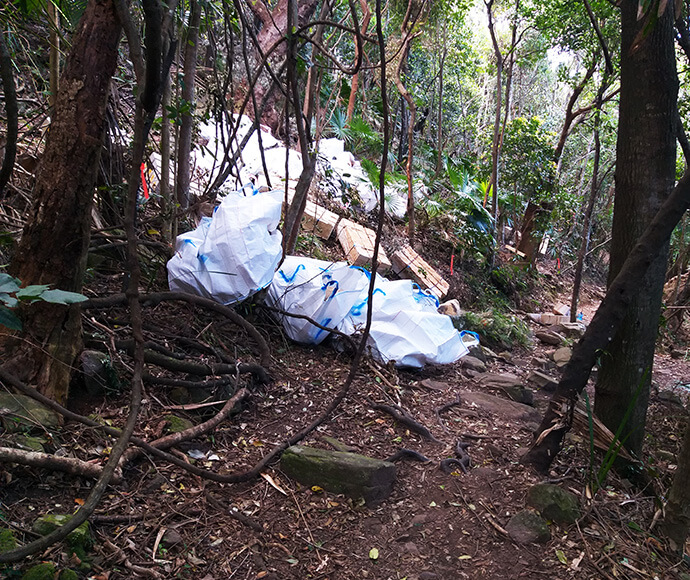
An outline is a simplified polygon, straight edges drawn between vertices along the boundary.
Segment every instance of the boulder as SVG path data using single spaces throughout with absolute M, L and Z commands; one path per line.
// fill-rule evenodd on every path
M 554 352 L 552 356 L 555 363 L 560 368 L 566 365 L 569 361 L 572 355 L 572 350 L 568 347 L 561 347 Z
M 530 406 L 534 406 L 534 396 L 532 391 L 521 385 L 519 386 L 510 386 L 503 389 L 510 399 L 517 402 Z
M 71 551 L 77 555 L 79 559 L 84 560 L 86 556 L 86 552 L 93 546 L 93 543 L 88 520 L 80 525 L 67 536 L 67 544 Z M 32 531 L 42 536 L 47 535 L 68 522 L 72 517 L 71 515 L 61 514 L 47 514 L 38 518 L 34 523 L 32 527 Z
M 43 562 L 30 568 L 22 575 L 21 580 L 53 580 L 56 573 L 55 565 L 48 562 Z
M 24 431 L 27 427 L 34 428 L 39 425 L 48 430 L 57 428 L 60 423 L 60 419 L 59 415 L 28 396 L 4 392 L 0 392 L 0 407 L 3 411 L 0 418 L 3 427 L 10 432 L 14 432 L 19 430 Z M 43 433 L 43 428 L 39 430 Z
M 280 464 L 283 473 L 307 486 L 317 485 L 328 491 L 339 493 L 358 499 L 362 498 L 370 506 L 386 499 L 391 493 L 396 477 L 396 468 L 395 464 L 354 453 L 326 450 L 297 445 L 288 448 L 282 455 Z
M 85 388 L 89 396 L 96 397 L 104 395 L 108 391 L 118 391 L 120 388 L 119 380 L 111 365 L 110 358 L 108 354 L 95 350 L 85 350 L 80 354 L 79 359 Z
M 6 528 L 0 528 L 0 554 L 14 549 L 17 547 L 17 542 L 11 530 Z
M 550 539 L 551 535 L 546 522 L 540 515 L 531 510 L 522 510 L 512 517 L 506 526 L 506 529 L 512 540 L 519 544 L 536 543 L 545 543 Z
M 191 421 L 185 418 L 172 414 L 164 416 L 167 424 L 166 427 L 166 432 L 171 433 L 177 433 L 182 432 L 193 427 L 194 425 Z
M 543 517 L 556 523 L 571 524 L 575 522 L 581 515 L 580 511 L 579 500 L 574 494 L 561 488 L 557 485 L 544 483 L 535 485 L 528 490 L 526 501 L 527 505 L 537 510 Z

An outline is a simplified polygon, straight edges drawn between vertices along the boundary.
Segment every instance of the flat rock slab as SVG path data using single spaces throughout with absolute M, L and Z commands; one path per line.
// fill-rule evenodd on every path
M 556 523 L 571 524 L 581 517 L 579 502 L 578 498 L 574 494 L 555 485 L 546 483 L 532 486 L 527 493 L 526 504 L 540 512 L 543 517 Z
M 376 504 L 386 499 L 391 493 L 396 477 L 396 468 L 395 464 L 354 453 L 326 450 L 297 445 L 288 448 L 281 456 L 281 470 L 296 481 L 308 486 L 316 485 L 328 491 L 339 493 L 358 499 L 362 497 L 368 505 Z
M 521 379 L 515 375 L 508 373 L 495 374 L 493 373 L 486 373 L 476 378 L 481 385 L 488 387 L 502 389 L 513 387 L 522 387 L 523 385 Z
M 528 377 L 527 380 L 543 390 L 551 392 L 555 391 L 559 381 L 555 378 L 545 373 L 538 371 L 532 371 Z
M 572 350 L 568 347 L 561 347 L 554 352 L 552 356 L 554 361 L 559 368 L 565 366 L 569 361 L 572 355 Z
M 477 372 L 482 373 L 486 372 L 487 368 L 485 363 L 479 359 L 474 357 L 470 355 L 467 355 L 460 360 L 461 368 L 467 368 L 473 370 Z
M 561 335 L 555 332 L 550 331 L 546 330 L 547 331 L 538 331 L 534 334 L 542 343 L 556 346 L 560 346 L 565 342 L 565 338 Z
M 59 426 L 60 420 L 59 415 L 28 396 L 4 392 L 0 394 L 0 410 L 1 424 L 7 431 L 12 432 L 26 429 L 27 427 L 34 428 L 39 425 L 47 429 L 53 429 Z
M 536 543 L 545 543 L 550 539 L 551 535 L 547 525 L 546 521 L 535 512 L 530 510 L 523 510 L 514 515 L 505 527 L 512 540 L 519 544 Z
M 538 422 L 541 418 L 540 413 L 535 409 L 527 405 L 485 393 L 465 391 L 458 391 L 458 397 L 467 405 L 474 405 L 479 408 L 508 419 L 519 421 L 534 421 Z

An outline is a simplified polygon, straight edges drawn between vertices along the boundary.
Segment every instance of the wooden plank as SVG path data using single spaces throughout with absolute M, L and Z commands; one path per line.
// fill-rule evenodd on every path
M 374 231 L 350 220 L 343 218 L 337 223 L 336 231 L 338 239 L 345 253 L 347 261 L 351 264 L 359 266 L 370 266 L 372 261 L 376 236 Z M 381 246 L 379 249 L 379 271 L 385 271 L 391 269 L 391 263 Z
M 430 291 L 441 300 L 446 296 L 449 290 L 449 283 L 415 251 L 410 246 L 405 246 L 393 254 L 391 258 L 394 271 L 401 276 L 414 280 L 422 288 Z

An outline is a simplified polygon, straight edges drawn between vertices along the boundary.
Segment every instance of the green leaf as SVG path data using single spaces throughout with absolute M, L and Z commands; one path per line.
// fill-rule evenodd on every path
M 9 294 L 5 293 L 0 293 L 0 302 L 1 302 L 7 307 L 12 308 L 16 307 L 18 303 L 17 299 Z
M 40 299 L 50 303 L 61 304 L 70 304 L 82 302 L 88 300 L 87 297 L 79 293 L 72 292 L 55 289 L 56 290 L 47 290 L 40 295 Z
M 21 289 L 16 293 L 17 299 L 38 299 L 42 293 L 50 289 L 49 285 L 31 285 Z
M 369 553 L 369 558 L 373 560 L 377 560 L 379 557 L 379 552 L 377 548 L 372 548 Z
M 567 559 L 563 551 L 561 550 L 556 550 L 556 555 L 558 559 L 562 564 L 567 565 Z
M 4 273 L 0 273 L 0 292 L 5 293 L 12 293 L 17 292 L 20 288 L 18 280 L 8 274 Z
M 0 325 L 4 326 L 12 330 L 22 330 L 22 324 L 20 320 L 14 315 L 14 313 L 4 306 L 0 305 Z

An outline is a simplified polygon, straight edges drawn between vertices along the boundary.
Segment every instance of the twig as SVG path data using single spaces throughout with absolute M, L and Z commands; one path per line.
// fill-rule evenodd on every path
M 250 528 L 260 533 L 264 532 L 263 528 L 259 523 L 240 512 L 237 508 L 224 506 L 211 492 L 207 491 L 205 495 L 206 499 L 213 507 Z

